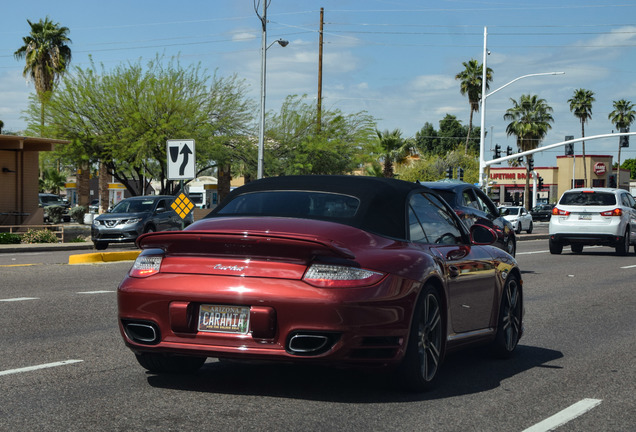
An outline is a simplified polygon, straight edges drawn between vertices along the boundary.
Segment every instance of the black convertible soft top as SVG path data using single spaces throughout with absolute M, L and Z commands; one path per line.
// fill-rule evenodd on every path
M 415 191 L 435 193 L 420 184 L 387 178 L 340 175 L 336 176 L 324 175 L 310 175 L 308 176 L 293 176 L 271 177 L 254 181 L 232 191 L 221 204 L 206 217 L 213 217 L 228 216 L 222 211 L 230 202 L 239 196 L 256 192 L 273 191 L 298 191 L 334 193 L 356 197 L 360 202 L 357 212 L 352 218 L 337 221 L 385 236 L 402 239 L 406 238 L 408 217 L 407 208 L 409 195 Z

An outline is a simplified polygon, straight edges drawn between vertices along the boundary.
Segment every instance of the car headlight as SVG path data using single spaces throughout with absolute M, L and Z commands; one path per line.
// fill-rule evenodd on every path
M 134 218 L 122 221 L 122 224 L 135 224 L 143 220 L 142 219 L 141 217 L 137 217 L 139 218 Z

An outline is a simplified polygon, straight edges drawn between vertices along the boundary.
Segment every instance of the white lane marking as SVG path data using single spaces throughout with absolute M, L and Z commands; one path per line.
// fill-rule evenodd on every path
M 33 371 L 41 369 L 56 367 L 71 364 L 82 362 L 84 360 L 67 360 L 63 361 L 45 364 L 21 368 L 2 371 L 0 371 L 0 376 L 13 374 L 26 372 Z
M 627 269 L 636 267 L 636 265 L 629 265 L 631 266 L 627 266 L 619 267 L 622 269 Z
M 531 427 L 522 432 L 545 432 L 553 430 L 581 415 L 589 411 L 601 403 L 603 400 L 595 399 L 588 399 L 586 398 L 576 403 L 554 415 Z
M 38 300 L 39 298 L 26 297 L 22 297 L 20 298 L 16 298 L 0 299 L 0 302 L 14 302 L 19 301 L 34 300 Z
M 109 293 L 113 293 L 116 291 L 110 290 L 98 290 L 96 291 L 78 292 L 76 293 L 79 294 L 96 294 Z
M 517 252 L 516 255 L 525 255 L 536 254 L 547 253 L 550 251 L 546 250 L 541 250 L 543 251 L 539 251 L 521 252 Z

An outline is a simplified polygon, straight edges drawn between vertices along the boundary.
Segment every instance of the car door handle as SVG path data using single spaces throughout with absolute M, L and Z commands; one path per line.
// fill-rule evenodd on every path
M 449 265 L 451 266 L 448 266 L 449 277 L 454 278 L 458 277 L 460 273 L 459 269 L 455 266 L 453 265 Z

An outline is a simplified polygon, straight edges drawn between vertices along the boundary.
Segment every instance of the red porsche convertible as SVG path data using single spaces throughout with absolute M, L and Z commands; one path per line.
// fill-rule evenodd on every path
M 420 392 L 433 384 L 446 352 L 477 344 L 490 344 L 502 357 L 511 355 L 522 335 L 523 302 L 521 273 L 513 257 L 492 245 L 497 235 L 488 227 L 474 224 L 468 231 L 450 207 L 431 190 L 419 184 L 392 179 L 349 176 L 290 176 L 260 179 L 231 192 L 225 201 L 205 218 L 180 231 L 153 232 L 138 237 L 137 244 L 143 250 L 118 289 L 119 326 L 125 342 L 142 366 L 153 373 L 193 372 L 202 366 L 207 357 L 275 361 L 315 362 L 338 365 L 393 367 L 406 387 Z

